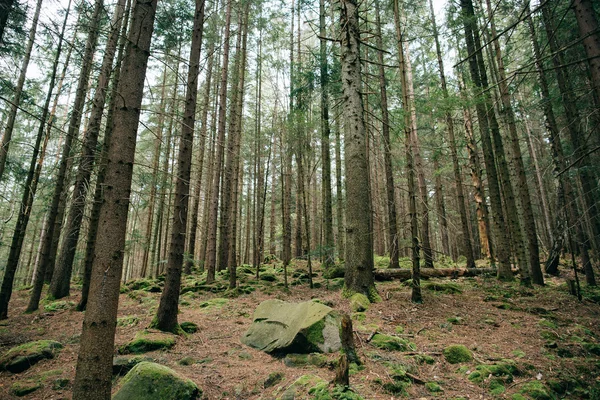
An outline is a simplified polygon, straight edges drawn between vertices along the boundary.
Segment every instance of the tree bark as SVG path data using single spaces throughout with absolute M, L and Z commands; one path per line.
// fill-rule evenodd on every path
M 369 174 L 366 151 L 366 132 L 364 118 L 364 112 L 361 94 L 360 35 L 358 25 L 358 8 L 356 0 L 340 0 L 341 55 L 341 71 L 344 103 L 345 129 L 345 159 L 346 181 L 346 253 L 345 294 L 361 293 L 375 301 L 376 293 L 373 278 L 372 212 L 369 183 Z
M 117 92 L 121 94 L 115 103 L 114 116 L 113 135 L 108 152 L 104 193 L 104 201 L 101 208 L 98 231 L 104 233 L 98 236 L 93 266 L 89 300 L 84 318 L 73 391 L 73 400 L 104 400 L 110 397 L 113 353 L 119 295 L 131 184 L 136 143 L 136 134 L 138 126 L 145 79 L 157 2 L 157 0 L 146 2 L 136 1 L 132 11 L 131 24 L 123 66 Z
M 600 30 L 597 18 L 597 13 L 593 7 L 593 1 L 589 0 L 573 0 L 573 7 L 579 30 L 579 35 L 583 40 L 583 44 L 587 55 L 587 59 L 592 79 L 592 85 L 598 99 L 600 99 Z
M 177 319 L 182 269 L 184 261 L 185 239 L 187 227 L 193 143 L 198 86 L 198 78 L 200 70 L 200 57 L 204 26 L 205 0 L 196 0 L 186 86 L 185 103 L 184 113 L 181 125 L 181 136 L 179 144 L 179 152 L 177 160 L 177 172 L 175 184 L 174 209 L 165 282 L 156 316 L 152 323 L 153 327 L 163 331 L 176 333 L 178 328 L 178 319 Z

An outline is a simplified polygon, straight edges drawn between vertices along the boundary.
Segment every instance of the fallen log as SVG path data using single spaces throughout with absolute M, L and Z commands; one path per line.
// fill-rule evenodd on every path
M 460 277 L 470 277 L 485 274 L 496 274 L 497 270 L 494 268 L 469 268 L 447 269 L 443 269 L 421 268 L 420 273 L 422 279 L 435 278 L 441 278 L 446 277 L 454 279 Z M 411 269 L 374 269 L 374 278 L 379 281 L 394 280 L 394 279 L 403 281 L 411 279 Z

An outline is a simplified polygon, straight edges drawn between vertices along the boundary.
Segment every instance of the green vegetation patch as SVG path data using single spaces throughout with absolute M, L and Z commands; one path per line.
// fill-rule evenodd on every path
M 438 393 L 443 392 L 443 390 L 440 385 L 435 382 L 428 382 L 426 383 L 425 384 L 425 388 L 431 393 Z
M 518 392 L 529 397 L 536 400 L 551 400 L 553 397 L 549 394 L 547 389 L 545 385 L 539 381 L 532 381 L 524 384 Z
M 344 278 L 345 274 L 345 265 L 343 264 L 335 264 L 326 269 L 325 270 L 323 274 L 323 278 L 328 279 L 340 278 Z
M 266 389 L 275 385 L 282 381 L 285 376 L 282 372 L 273 372 L 267 377 L 263 383 L 263 388 L 265 388 Z
M 377 333 L 373 337 L 370 343 L 376 347 L 383 350 L 400 351 L 416 351 L 416 345 L 408 340 L 393 336 Z
M 139 354 L 156 350 L 169 349 L 175 345 L 176 339 L 175 335 L 152 330 L 145 330 L 137 333 L 134 340 L 124 345 L 119 348 L 119 353 L 124 354 Z
M 153 293 L 161 292 L 161 288 L 158 280 L 152 279 L 143 278 L 141 279 L 134 280 L 126 283 L 127 288 L 132 291 L 140 290 Z
M 55 301 L 44 305 L 44 310 L 47 312 L 53 312 L 61 310 L 66 310 L 74 308 L 75 304 L 74 302 L 61 300 L 62 301 Z
M 454 364 L 466 362 L 470 362 L 473 358 L 472 353 L 466 346 L 462 345 L 452 345 L 447 347 L 443 350 L 443 354 L 447 362 Z
M 201 308 L 206 311 L 211 311 L 215 310 L 220 309 L 225 305 L 227 304 L 229 300 L 225 298 L 212 298 L 214 299 L 207 300 L 199 303 L 199 308 Z
M 367 310 L 369 308 L 370 304 L 368 297 L 361 293 L 356 293 L 351 296 L 350 301 L 350 306 L 353 312 L 363 312 Z
M 338 385 L 329 390 L 329 384 L 322 382 L 311 388 L 308 393 L 311 397 L 309 398 L 316 400 L 363 400 L 363 397 L 354 392 L 349 388 Z
M 18 381 L 13 383 L 10 390 L 11 394 L 12 394 L 18 397 L 22 397 L 34 392 L 39 389 L 43 387 L 42 383 L 36 381 L 28 380 L 23 381 Z
M 483 364 L 477 366 L 473 372 L 467 377 L 472 383 L 481 384 L 490 376 L 496 378 L 492 381 L 503 383 L 512 383 L 514 374 L 519 376 L 520 372 L 513 360 L 503 360 L 505 361 L 487 365 Z M 493 389 L 491 385 L 489 387 Z
M 0 359 L 0 370 L 7 370 L 14 373 L 23 372 L 38 362 L 44 359 L 51 359 L 59 350 L 63 348 L 62 344 L 58 342 L 50 340 L 40 340 L 27 343 L 14 347 L 6 352 Z
M 279 400 L 292 400 L 302 398 L 302 394 L 307 395 L 310 389 L 322 384 L 327 384 L 327 382 L 323 379 L 318 376 L 312 374 L 308 374 L 300 377 L 290 385 L 278 399 Z M 312 396 L 309 398 L 313 398 Z
M 180 325 L 181 331 L 182 329 L 185 333 L 192 334 L 197 332 L 199 328 L 198 327 L 195 323 L 187 321 L 188 322 L 182 322 Z

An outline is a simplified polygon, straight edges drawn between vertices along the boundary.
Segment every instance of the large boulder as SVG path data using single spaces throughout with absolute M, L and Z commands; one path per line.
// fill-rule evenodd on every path
M 194 400 L 199 398 L 202 393 L 195 383 L 179 374 L 170 368 L 151 362 L 141 362 L 134 367 L 121 381 L 120 388 L 111 399 L 114 400 L 169 400 L 173 399 L 184 400 Z
M 50 340 L 40 340 L 23 344 L 13 348 L 6 352 L 0 359 L 0 370 L 7 370 L 14 373 L 19 373 L 25 371 L 38 362 L 43 359 L 49 359 L 53 358 L 56 352 L 63 348 L 62 344 L 58 342 Z
M 338 351 L 341 347 L 340 330 L 341 316 L 338 312 L 327 306 L 316 302 L 290 303 L 275 299 L 262 302 L 255 310 L 252 324 L 248 330 L 241 339 L 242 343 L 254 348 L 270 353 L 302 353 L 321 352 L 325 353 Z

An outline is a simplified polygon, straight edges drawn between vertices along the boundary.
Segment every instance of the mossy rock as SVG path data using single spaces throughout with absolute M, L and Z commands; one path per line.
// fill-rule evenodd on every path
M 524 384 L 519 391 L 519 393 L 527 396 L 532 399 L 539 400 L 550 400 L 554 397 L 549 394 L 547 389 L 545 385 L 538 381 L 532 381 Z
M 353 391 L 349 388 L 338 385 L 334 386 L 330 391 L 330 385 L 324 382 L 322 382 L 309 389 L 308 393 L 311 399 L 318 400 L 363 400 L 363 397 Z
M 42 383 L 38 381 L 27 380 L 23 381 L 18 381 L 13 383 L 10 389 L 10 393 L 18 397 L 22 397 L 34 392 L 39 389 L 43 387 Z
M 345 282 L 344 278 L 335 278 L 328 281 L 328 286 L 329 290 L 339 290 L 343 288 L 344 286 L 344 282 Z
M 419 364 L 426 364 L 431 365 L 435 363 L 435 358 L 432 357 L 428 355 L 423 354 L 419 354 L 412 357 L 418 365 Z
M 277 280 L 277 278 L 275 274 L 271 273 L 262 273 L 259 278 L 260 278 L 260 280 L 268 282 L 273 282 Z
M 198 361 L 192 357 L 187 356 L 178 361 L 178 364 L 184 366 L 188 366 L 196 363 Z
M 59 350 L 63 348 L 62 344 L 58 342 L 50 340 L 40 340 L 27 343 L 14 347 L 6 352 L 0 359 L 0 370 L 6 370 L 15 373 L 19 373 L 25 371 L 38 362 L 44 359 L 51 359 Z
M 416 345 L 408 340 L 393 336 L 378 333 L 373 336 L 370 343 L 376 347 L 383 350 L 400 351 L 412 351 L 416 350 Z
M 59 301 L 55 301 L 44 305 L 44 310 L 47 312 L 53 312 L 61 310 L 66 310 L 74 308 L 75 304 L 75 303 L 71 301 L 67 301 L 61 300 Z
M 458 294 L 462 293 L 462 290 L 458 284 L 452 283 L 430 282 L 426 282 L 428 283 L 423 284 L 423 288 L 427 290 L 444 293 L 451 294 Z
M 165 333 L 160 331 L 147 329 L 143 331 L 138 332 L 135 337 L 134 340 L 120 347 L 118 352 L 121 354 L 139 354 L 157 350 L 169 349 L 175 345 L 176 339 L 176 335 Z
M 291 354 L 287 354 L 283 360 L 285 365 L 289 367 L 300 367 L 312 365 L 318 367 L 324 367 L 328 365 L 328 358 L 324 355 L 319 353 L 301 354 L 297 354 L 293 353 Z
M 267 377 L 263 383 L 263 388 L 266 389 L 275 385 L 282 381 L 285 376 L 282 372 L 273 372 Z
M 366 321 L 366 314 L 363 312 L 355 312 L 351 314 L 351 319 L 361 323 Z
M 344 278 L 345 274 L 345 265 L 343 264 L 335 264 L 326 269 L 325 270 L 323 274 L 323 278 L 328 279 L 340 278 Z
M 362 312 L 366 311 L 369 307 L 370 306 L 370 302 L 368 298 L 364 294 L 360 293 L 356 293 L 351 296 L 350 301 L 350 306 L 353 312 Z
M 425 384 L 425 388 L 431 393 L 438 393 L 443 392 L 443 390 L 440 385 L 435 382 L 428 382 L 426 383 Z
M 70 383 L 70 379 L 66 378 L 58 378 L 53 381 L 52 388 L 54 390 L 62 390 L 66 388 L 69 384 Z
M 200 398 L 202 392 L 195 383 L 167 367 L 151 362 L 141 362 L 134 367 L 121 381 L 118 390 L 112 398 L 112 400 L 165 400 L 169 399 L 188 400 L 194 400 Z
M 329 307 L 319 303 L 311 301 L 300 303 L 290 303 L 275 299 L 262 302 L 256 309 L 253 316 L 253 323 L 241 339 L 242 343 L 254 348 L 270 353 L 279 353 L 283 354 L 296 353 L 329 352 L 338 351 L 341 347 L 340 331 L 341 315 Z
M 452 345 L 444 348 L 443 354 L 447 362 L 451 364 L 455 364 L 465 362 L 470 362 L 473 358 L 471 351 L 467 347 L 463 345 Z
M 181 331 L 182 329 L 185 333 L 192 334 L 197 332 L 199 328 L 198 328 L 197 324 L 196 324 L 192 322 L 182 322 L 180 325 Z
M 132 369 L 136 365 L 144 361 L 151 362 L 155 361 L 149 357 L 140 356 L 126 357 L 122 356 L 118 356 L 113 358 L 112 375 L 124 375 Z

